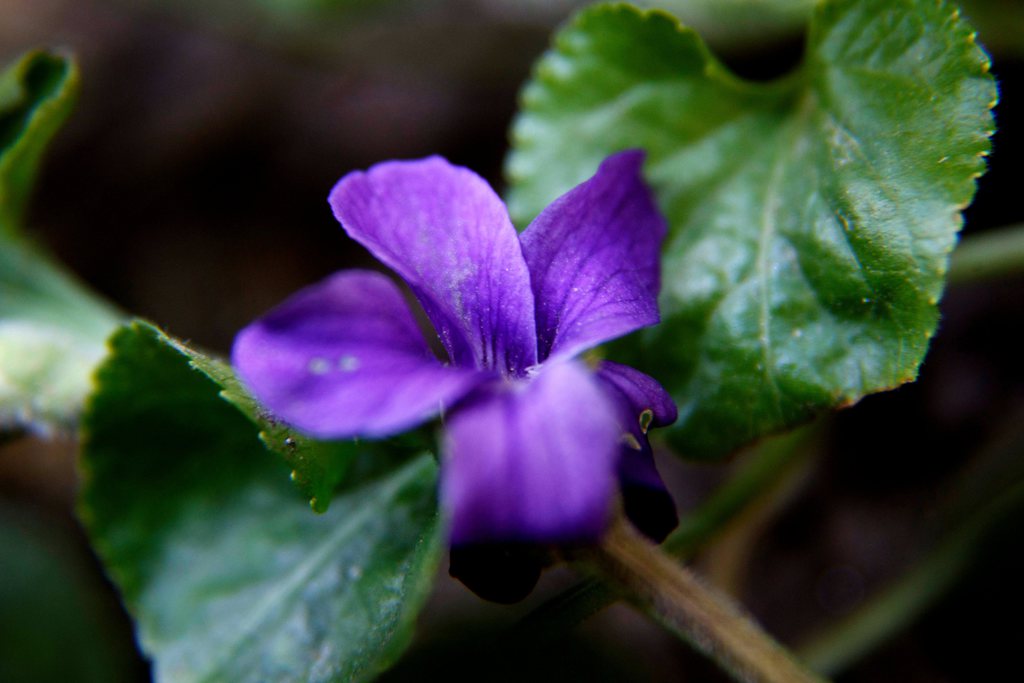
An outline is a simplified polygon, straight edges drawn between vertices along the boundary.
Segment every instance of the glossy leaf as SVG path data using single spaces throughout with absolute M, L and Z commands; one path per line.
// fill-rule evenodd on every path
M 670 436 L 684 456 L 720 457 L 752 439 L 806 420 L 815 413 L 912 380 L 934 332 L 947 263 L 962 221 L 959 211 L 970 202 L 988 150 L 996 92 L 986 56 L 952 5 L 934 0 L 834 0 L 818 5 L 811 22 L 804 63 L 796 73 L 772 83 L 749 83 L 736 78 L 711 56 L 700 39 L 667 15 L 623 6 L 598 6 L 580 13 L 558 36 L 523 94 L 524 110 L 514 125 L 514 149 L 508 162 L 512 213 L 522 225 L 557 195 L 592 173 L 604 155 L 635 146 L 648 150 L 647 175 L 671 224 L 663 261 L 662 324 L 620 345 L 618 354 L 661 380 L 680 405 L 680 418 Z
M 77 89 L 78 76 L 74 63 L 64 57 L 35 51 L 22 58 L 0 76 L 0 429 L 26 425 L 39 429 L 72 424 L 89 385 L 90 374 L 104 352 L 104 341 L 118 323 L 118 315 L 55 264 L 45 253 L 20 234 L 22 214 L 44 149 L 71 109 Z
M 311 507 L 318 512 L 325 512 L 334 490 L 344 477 L 359 449 L 353 441 L 323 442 L 306 438 L 296 433 L 260 406 L 236 377 L 231 367 L 219 360 L 200 353 L 181 342 L 165 335 L 149 325 L 139 322 L 137 326 L 148 331 L 188 358 L 189 364 L 219 385 L 221 397 L 231 403 L 258 427 L 260 440 L 269 448 L 283 457 L 292 469 L 291 477 L 301 492 L 309 499 Z
M 134 324 L 120 329 L 111 340 L 111 354 L 98 371 L 97 386 L 83 418 L 83 465 L 85 480 L 81 511 L 94 542 L 138 623 L 139 644 L 153 659 L 158 681 L 357 681 L 369 679 L 396 658 L 410 638 L 414 618 L 429 589 L 441 552 L 436 507 L 436 464 L 426 453 L 386 471 L 371 467 L 359 476 L 347 476 L 328 513 L 314 516 L 296 494 L 278 457 L 265 449 L 251 420 L 220 396 L 223 387 L 191 363 L 189 355 L 149 325 Z
M 303 436 L 262 407 L 243 385 L 230 366 L 222 361 L 199 352 L 181 341 L 163 334 L 157 328 L 138 320 L 135 325 L 148 330 L 187 357 L 191 366 L 203 373 L 220 386 L 220 395 L 250 419 L 259 428 L 259 437 L 266 447 L 280 455 L 291 468 L 291 479 L 308 499 L 313 510 L 321 513 L 327 510 L 336 487 L 347 476 L 365 476 L 373 472 L 386 470 L 397 462 L 435 447 L 432 436 L 426 430 L 412 431 L 387 440 L 367 442 L 353 441 L 321 441 Z M 372 457 L 357 457 L 372 452 Z

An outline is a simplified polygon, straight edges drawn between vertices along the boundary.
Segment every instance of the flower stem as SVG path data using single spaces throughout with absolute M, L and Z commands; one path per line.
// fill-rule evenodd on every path
M 825 423 L 819 420 L 806 427 L 766 440 L 749 453 L 735 473 L 698 507 L 681 518 L 679 526 L 664 543 L 665 551 L 678 558 L 687 559 L 703 547 L 725 527 L 736 520 L 748 508 L 772 493 L 780 483 L 809 460 Z M 595 577 L 585 579 L 542 605 L 525 617 L 518 628 L 525 632 L 558 637 L 621 598 L 619 589 Z
M 819 634 L 800 648 L 801 656 L 819 671 L 838 673 L 914 622 L 920 614 L 955 583 L 976 559 L 977 548 L 991 525 L 1019 506 L 1024 498 L 1024 485 L 1018 485 L 1015 489 L 1000 497 L 983 513 L 966 523 L 904 576 L 845 619 Z
M 777 643 L 727 597 L 707 587 L 694 575 L 620 519 L 589 558 L 602 574 L 621 589 L 633 603 L 717 662 L 737 680 L 746 683 L 821 683 L 821 679 L 801 666 L 790 653 Z
M 801 658 L 816 670 L 827 675 L 838 674 L 915 622 L 938 599 L 966 576 L 979 559 L 991 562 L 999 555 L 992 556 L 992 548 L 1007 547 L 1000 542 L 1003 537 L 1012 537 L 1012 521 L 1017 520 L 1024 509 L 1024 462 L 1020 457 L 1024 450 L 1024 412 L 1018 410 L 1012 412 L 987 446 L 972 457 L 969 466 L 957 479 L 958 493 L 936 513 L 939 527 L 926 536 L 941 539 L 901 577 L 869 599 L 845 618 L 822 629 L 816 629 L 811 637 L 797 650 Z
M 828 420 L 818 420 L 813 423 L 785 434 L 766 439 L 742 462 L 734 474 L 695 510 L 680 519 L 679 527 L 666 539 L 664 547 L 671 554 L 684 559 L 692 555 L 724 528 L 752 506 L 775 493 L 780 485 L 793 474 L 793 469 L 803 467 L 814 453 L 813 445 L 817 443 Z
M 989 280 L 1012 275 L 1024 274 L 1024 224 L 1018 224 L 993 231 L 965 238 L 952 254 L 948 276 L 950 284 L 963 284 Z

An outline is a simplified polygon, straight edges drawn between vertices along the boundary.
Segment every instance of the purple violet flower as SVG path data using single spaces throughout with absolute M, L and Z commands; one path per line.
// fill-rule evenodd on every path
M 362 270 L 343 271 L 303 290 L 239 333 L 231 357 L 244 383 L 269 410 L 305 434 L 326 439 L 389 437 L 443 414 L 440 496 L 453 549 L 452 572 L 470 585 L 480 563 L 520 576 L 521 590 L 477 590 L 501 601 L 525 596 L 536 581 L 542 561 L 516 549 L 597 541 L 609 522 L 616 490 L 621 492 L 625 512 L 644 533 L 659 541 L 676 525 L 675 508 L 655 468 L 646 434 L 648 427 L 671 424 L 678 414 L 672 400 L 655 380 L 631 368 L 602 360 L 595 369 L 576 357 L 585 350 L 658 321 L 659 254 L 666 227 L 641 176 L 643 152 L 627 151 L 607 158 L 593 177 L 554 201 L 518 236 L 499 197 L 477 174 L 438 158 L 385 162 L 341 178 L 329 197 L 335 215 L 349 235 L 407 281 L 439 335 L 450 362 L 439 361 L 424 339 L 398 287 L 384 274 Z

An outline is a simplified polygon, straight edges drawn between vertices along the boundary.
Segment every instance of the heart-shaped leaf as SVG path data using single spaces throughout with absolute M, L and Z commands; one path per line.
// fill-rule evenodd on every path
M 523 224 L 552 199 L 592 173 L 606 154 L 638 146 L 649 153 L 646 171 L 672 227 L 663 262 L 662 324 L 632 338 L 617 351 L 664 382 L 680 406 L 680 418 L 670 436 L 684 456 L 716 458 L 759 436 L 796 424 L 819 412 L 914 379 L 935 328 L 948 258 L 988 150 L 996 92 L 986 56 L 952 4 L 934 0 L 830 0 L 816 7 L 809 30 L 804 63 L 795 73 L 770 84 L 738 80 L 710 55 L 701 40 L 666 14 L 617 5 L 586 9 L 557 35 L 554 48 L 541 60 L 523 96 L 524 110 L 513 126 L 514 148 L 508 163 L 512 214 Z

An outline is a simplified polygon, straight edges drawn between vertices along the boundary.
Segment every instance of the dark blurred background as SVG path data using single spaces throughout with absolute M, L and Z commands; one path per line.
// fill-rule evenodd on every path
M 225 353 L 237 329 L 299 287 L 370 258 L 342 235 L 325 202 L 328 190 L 343 173 L 385 159 L 440 154 L 478 171 L 498 187 L 518 90 L 556 25 L 580 2 L 535 0 L 0 0 L 0 56 L 6 63 L 31 46 L 61 47 L 76 54 L 82 71 L 81 101 L 44 166 L 28 222 L 37 236 L 89 284 L 122 307 L 206 348 Z M 943 321 L 918 383 L 868 399 L 834 418 L 811 459 L 772 502 L 738 523 L 698 560 L 709 579 L 739 596 L 771 631 L 790 644 L 815 635 L 827 621 L 852 612 L 955 531 L 958 519 L 1020 476 L 1024 425 L 1024 357 L 1019 353 L 1024 279 L 951 287 L 942 303 Z M 73 441 L 9 436 L 0 445 L 0 681 L 145 681 L 150 672 L 133 645 L 131 627 L 72 515 L 76 482 Z M 713 666 L 621 604 L 557 641 L 529 642 L 509 637 L 504 629 L 574 579 L 564 570 L 552 572 L 527 604 L 510 609 L 486 605 L 442 575 L 412 652 L 386 679 L 688 681 L 727 681 Z M 837 679 L 852 682 L 1009 680 L 1024 637 L 1020 515 L 1011 511 L 984 533 L 966 572 L 912 623 Z M 967 217 L 966 236 L 1024 220 L 1016 165 L 1024 153 L 1024 1 L 977 1 L 966 7 L 992 54 L 1002 93 L 990 170 Z M 799 61 L 804 2 L 746 3 L 741 0 L 665 1 L 707 35 L 728 64 L 747 78 L 772 78 Z M 726 465 L 687 465 L 665 455 L 661 460 L 682 513 L 692 508 L 743 459 Z

